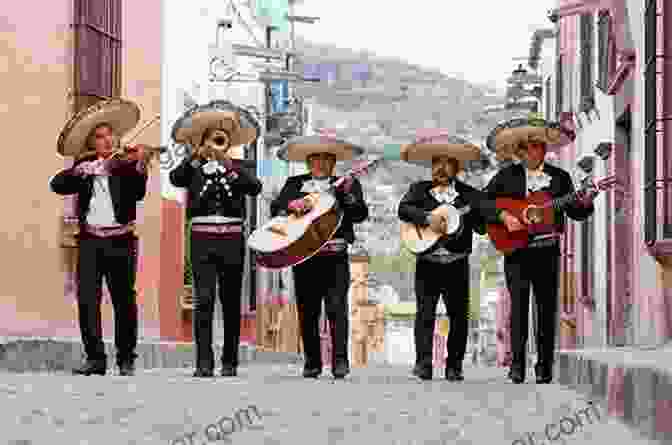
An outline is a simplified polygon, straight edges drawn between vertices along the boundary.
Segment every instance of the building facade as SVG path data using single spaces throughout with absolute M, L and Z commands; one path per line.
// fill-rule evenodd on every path
M 573 175 L 577 188 L 585 178 L 598 179 L 615 174 L 619 183 L 596 198 L 594 215 L 585 222 L 569 222 L 562 246 L 558 342 L 561 357 L 571 357 L 597 349 L 619 352 L 619 347 L 655 348 L 667 343 L 672 332 L 670 248 L 672 215 L 672 193 L 670 189 L 672 158 L 669 153 L 672 76 L 665 76 L 671 64 L 666 54 L 672 42 L 672 11 L 665 1 L 560 0 L 549 17 L 552 29 L 536 31 L 532 41 L 529 64 L 542 78 L 541 110 L 547 119 L 560 122 L 576 131 L 576 140 L 558 150 L 555 162 Z M 502 283 L 498 308 L 499 363 L 504 364 L 508 353 L 506 317 L 508 296 Z M 623 378 L 623 369 L 610 370 L 609 380 Z M 574 355 L 563 355 L 563 351 L 574 351 Z
M 33 4 L 16 2 L 2 21 L 0 59 L 3 84 L 13 86 L 4 90 L 2 110 L 8 147 L 41 147 L 36 153 L 21 148 L 7 151 L 8 161 L 15 165 L 30 164 L 30 169 L 8 168 L 3 177 L 5 199 L 13 210 L 5 215 L 3 225 L 6 236 L 0 242 L 6 259 L 0 300 L 5 316 L 0 335 L 14 337 L 79 337 L 77 318 L 75 269 L 77 253 L 69 234 L 73 215 L 72 202 L 51 192 L 48 183 L 51 177 L 73 161 L 57 154 L 55 147 L 60 131 L 75 112 L 105 97 L 120 96 L 137 103 L 142 111 L 141 124 L 159 114 L 161 93 L 160 20 L 161 1 L 155 0 L 140 3 L 121 0 L 98 2 L 87 0 L 58 0 L 44 5 L 38 15 Z M 159 337 L 158 269 L 150 259 L 159 256 L 160 180 L 155 174 L 150 174 L 147 196 L 138 211 L 139 252 L 137 286 L 141 318 L 140 337 Z M 135 142 L 159 146 L 159 125 L 153 124 Z M 113 330 L 111 302 L 106 295 L 103 300 L 103 329 L 110 336 Z
M 672 174 L 672 158 L 669 154 L 669 114 L 672 86 L 672 76 L 664 77 L 670 64 L 664 56 L 672 38 L 668 30 L 672 14 L 662 1 L 651 0 L 646 2 L 586 1 L 584 5 L 567 7 L 560 1 L 558 31 L 558 71 L 554 72 L 556 92 L 549 95 L 556 118 L 572 124 L 577 134 L 576 142 L 560 153 L 563 168 L 576 173 L 577 184 L 588 173 L 597 179 L 615 174 L 620 184 L 597 198 L 595 214 L 585 223 L 571 223 L 567 244 L 565 267 L 563 282 L 577 298 L 562 303 L 576 323 L 575 343 L 578 348 L 613 346 L 656 346 L 667 342 L 672 333 L 669 278 L 671 273 L 669 244 L 672 240 L 672 196 L 669 179 Z M 610 154 L 607 160 L 600 158 L 601 153 Z

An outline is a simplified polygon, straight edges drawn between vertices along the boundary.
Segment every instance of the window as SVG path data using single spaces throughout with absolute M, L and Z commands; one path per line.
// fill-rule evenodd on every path
M 593 35 L 594 27 L 592 14 L 583 14 L 580 19 L 581 37 L 581 104 L 588 98 L 593 98 Z
M 74 101 L 73 112 L 77 112 L 107 97 L 119 96 L 121 88 L 121 0 L 74 0 L 73 34 L 74 42 L 73 90 L 72 94 Z M 73 248 L 77 247 L 76 239 L 71 235 L 77 232 L 76 200 L 74 196 L 63 197 L 62 241 L 61 246 L 65 248 L 66 294 L 77 294 L 76 268 L 77 256 Z M 109 291 L 105 283 L 102 290 L 106 298 L 109 298 Z M 73 159 L 66 159 L 65 164 L 66 168 L 72 165 Z M 136 250 L 135 257 L 137 263 L 138 256 Z
M 664 124 L 672 118 L 658 115 L 658 109 L 664 108 L 658 103 L 660 99 L 659 94 L 664 88 L 662 76 L 666 58 L 663 42 L 658 42 L 657 31 L 663 36 L 666 31 L 662 24 L 662 3 L 655 0 L 647 0 L 645 15 L 645 153 L 645 222 L 645 240 L 648 245 L 653 245 L 662 238 L 672 238 L 672 196 L 670 190 L 672 167 L 672 157 L 668 154 L 669 150 L 663 150 L 663 159 L 658 159 L 659 144 L 663 143 Z M 658 161 L 663 163 L 663 177 L 658 177 Z M 662 216 L 658 213 L 659 200 L 663 197 L 662 210 Z
M 73 25 L 74 35 L 74 81 L 75 111 L 89 106 L 107 97 L 118 97 L 121 91 L 121 0 L 75 0 Z
M 594 268 L 594 221 L 592 217 L 581 223 L 581 265 L 580 269 L 581 275 L 581 292 L 580 296 L 582 299 L 588 297 L 589 299 L 593 296 L 592 283 Z
M 615 45 L 612 35 L 612 19 L 609 11 L 600 11 L 598 21 L 598 80 L 597 85 L 602 91 L 606 92 L 608 88 L 611 76 L 615 69 L 615 58 L 613 57 Z

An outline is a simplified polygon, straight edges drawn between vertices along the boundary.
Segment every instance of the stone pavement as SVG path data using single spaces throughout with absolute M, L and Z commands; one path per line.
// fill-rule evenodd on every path
M 240 368 L 238 378 L 192 379 L 188 369 L 140 370 L 135 377 L 105 376 L 78 377 L 60 373 L 0 373 L 1 443 L 16 445 L 60 444 L 76 445 L 167 444 L 207 444 L 206 428 L 213 440 L 218 436 L 213 425 L 225 417 L 220 423 L 228 438 L 211 443 L 262 444 L 462 444 L 522 444 L 655 443 L 641 439 L 617 421 L 608 418 L 601 406 L 591 418 L 577 413 L 587 407 L 586 401 L 575 392 L 557 385 L 509 384 L 502 368 L 465 368 L 465 382 L 453 383 L 442 380 L 438 371 L 433 382 L 421 382 L 408 376 L 408 368 L 383 366 L 356 370 L 345 381 L 334 381 L 327 372 L 318 380 L 302 379 L 298 365 L 250 364 Z M 252 405 L 257 406 L 262 419 L 255 417 L 251 409 L 249 424 L 240 410 Z M 542 437 L 547 424 L 552 438 L 560 437 L 552 442 Z M 529 440 L 528 432 L 534 433 L 535 442 Z
M 607 401 L 610 413 L 624 423 L 646 437 L 672 442 L 672 348 L 668 345 L 647 350 L 640 348 L 631 348 L 585 349 L 566 351 L 557 351 L 556 370 L 557 382 L 575 390 L 587 397 Z
M 15 372 L 36 371 L 62 371 L 71 369 L 80 364 L 84 357 L 83 347 L 81 341 L 71 338 L 9 337 L 0 337 L 0 370 L 6 370 Z M 138 357 L 136 361 L 136 366 L 141 369 L 194 367 L 194 356 L 193 343 L 182 342 L 142 340 L 138 344 L 136 350 Z M 255 346 L 241 343 L 239 350 L 239 363 L 255 362 L 270 363 L 291 363 L 300 360 L 299 354 L 264 351 L 257 351 Z M 112 339 L 106 338 L 104 342 L 109 368 L 115 367 L 115 349 Z M 213 344 L 215 361 L 219 361 L 221 354 L 221 341 L 215 340 Z

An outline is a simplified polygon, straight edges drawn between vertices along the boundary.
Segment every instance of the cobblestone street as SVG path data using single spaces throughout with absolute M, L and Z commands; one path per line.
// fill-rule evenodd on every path
M 206 432 L 215 440 L 214 424 L 224 417 L 245 421 L 245 415 L 235 413 L 254 404 L 263 418 L 259 421 L 250 410 L 251 423 L 236 428 L 227 438 L 213 443 L 258 444 L 470 444 L 524 444 L 653 443 L 638 438 L 623 425 L 607 417 L 603 406 L 589 421 L 584 414 L 577 424 L 577 413 L 588 406 L 585 398 L 558 385 L 534 385 L 532 376 L 525 385 L 513 385 L 507 381 L 502 368 L 466 368 L 464 383 L 448 383 L 438 371 L 433 382 L 420 382 L 408 376 L 408 370 L 397 367 L 357 368 L 346 381 L 333 381 L 327 371 L 318 381 L 302 379 L 297 365 L 254 364 L 240 369 L 238 378 L 192 379 L 190 369 L 139 370 L 135 377 L 104 376 L 76 377 L 64 374 L 23 374 L 3 373 L 0 388 L 0 408 L 2 412 L 2 443 L 15 445 L 88 444 L 92 445 L 151 444 L 190 444 L 199 445 L 208 443 Z M 549 428 L 553 443 L 544 437 L 544 430 L 548 424 L 556 425 Z M 230 423 L 223 422 L 224 431 L 231 431 Z M 534 433 L 534 443 L 529 439 L 528 432 Z

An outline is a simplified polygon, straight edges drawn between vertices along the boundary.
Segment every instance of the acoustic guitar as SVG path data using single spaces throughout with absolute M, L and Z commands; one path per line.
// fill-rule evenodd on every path
M 348 176 L 358 176 L 368 171 L 384 159 L 380 158 L 369 162 L 365 165 L 354 169 L 331 184 L 327 192 L 307 194 L 304 198 L 310 200 L 314 206 L 310 211 L 302 215 L 291 214 L 287 216 L 279 216 L 271 219 L 252 233 L 248 239 L 248 246 L 255 252 L 257 264 L 270 269 L 280 269 L 294 266 L 303 262 L 315 255 L 334 235 L 342 223 L 343 214 L 333 193 L 340 187 Z
M 400 232 L 400 236 L 402 244 L 405 248 L 415 255 L 421 255 L 430 251 L 440 239 L 445 238 L 452 240 L 456 239 L 461 235 L 464 226 L 463 219 L 463 215 L 469 212 L 470 206 L 465 206 L 459 209 L 451 205 L 443 203 L 429 213 L 433 215 L 437 214 L 443 217 L 446 222 L 445 231 L 441 232 L 434 231 L 430 226 L 423 226 L 401 221 Z
M 518 249 L 527 247 L 529 240 L 529 235 L 535 235 L 551 233 L 554 227 L 554 209 L 563 209 L 578 198 L 580 194 L 592 191 L 604 191 L 612 187 L 618 182 L 615 176 L 611 175 L 596 181 L 591 178 L 587 178 L 583 181 L 582 186 L 579 190 L 561 197 L 553 199 L 549 192 L 533 192 L 526 199 L 504 198 L 497 198 L 495 202 L 497 209 L 505 210 L 517 218 L 524 226 L 522 230 L 509 232 L 504 224 L 487 224 L 486 229 L 488 234 L 496 249 L 506 255 L 510 254 Z

